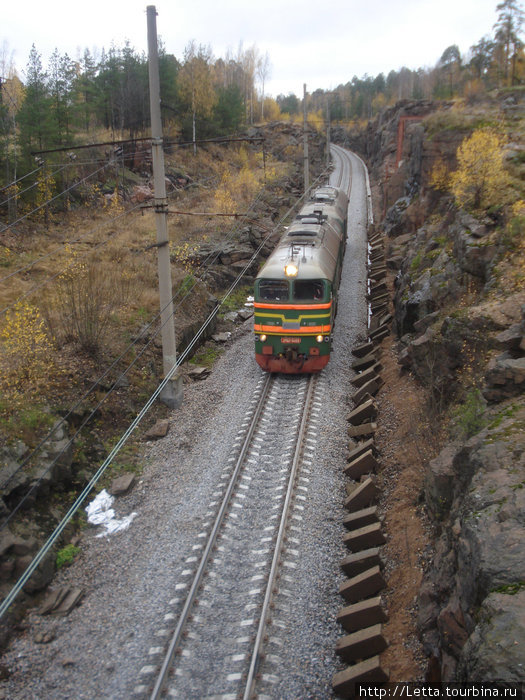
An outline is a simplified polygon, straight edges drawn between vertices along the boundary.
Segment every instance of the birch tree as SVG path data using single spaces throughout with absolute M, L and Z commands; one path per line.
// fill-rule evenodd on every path
M 217 98 L 214 89 L 211 62 L 211 49 L 200 44 L 197 48 L 195 41 L 191 40 L 184 52 L 184 63 L 179 73 L 180 96 L 183 101 L 190 105 L 192 124 L 192 136 L 194 155 L 196 151 L 196 124 L 198 118 L 210 118 Z

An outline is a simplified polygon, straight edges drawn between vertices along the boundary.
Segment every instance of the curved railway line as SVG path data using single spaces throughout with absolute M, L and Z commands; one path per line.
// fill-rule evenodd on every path
M 195 554 L 187 558 L 182 580 L 175 585 L 176 593 L 164 618 L 165 626 L 157 632 L 160 644 L 150 648 L 148 663 L 141 668 L 134 697 L 148 697 L 153 700 L 163 697 L 212 697 L 231 698 L 272 697 L 273 668 L 265 669 L 265 657 L 279 661 L 272 647 L 272 611 L 275 596 L 286 597 L 287 570 L 294 570 L 302 510 L 312 466 L 317 435 L 315 427 L 316 416 L 322 408 L 321 391 L 323 377 L 318 375 L 291 376 L 264 374 L 256 386 L 249 410 L 239 431 L 213 500 L 209 505 L 205 524 L 194 547 Z M 335 165 L 330 183 L 349 192 L 352 184 L 352 164 L 345 149 L 333 147 Z
M 74 647 L 78 636 L 72 625 L 80 626 L 87 641 L 75 667 L 63 669 L 51 645 L 35 668 L 22 667 L 38 696 L 67 674 L 70 689 L 59 697 L 197 698 L 203 700 L 297 697 L 333 697 L 329 682 L 340 665 L 336 658 L 338 589 L 345 547 L 338 534 L 342 526 L 347 446 L 347 407 L 351 401 L 351 348 L 365 338 L 368 332 L 367 289 L 367 193 L 360 160 L 343 149 L 332 145 L 334 167 L 329 183 L 350 193 L 348 238 L 334 336 L 334 350 L 329 365 L 319 375 L 271 375 L 254 366 L 250 336 L 244 336 L 205 388 L 199 414 L 190 413 L 188 426 L 158 445 L 160 462 L 147 475 L 144 487 L 131 495 L 143 515 L 128 537 L 130 548 L 120 553 L 116 541 L 110 555 L 117 591 L 107 586 L 108 574 L 93 575 L 86 601 L 61 629 L 60 645 Z M 93 678 L 96 651 L 93 638 L 115 651 L 118 660 Z M 112 635 L 98 634 L 102 624 L 114 627 Z M 209 407 L 209 420 L 201 413 Z

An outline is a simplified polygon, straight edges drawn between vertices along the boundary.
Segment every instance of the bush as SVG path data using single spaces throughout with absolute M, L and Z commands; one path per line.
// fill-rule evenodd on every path
M 460 439 L 468 439 L 484 428 L 486 424 L 485 413 L 486 403 L 479 389 L 477 388 L 472 388 L 467 393 L 463 404 L 457 406 L 453 413 L 455 431 Z
M 96 354 L 104 341 L 111 316 L 125 304 L 131 292 L 131 281 L 130 276 L 122 272 L 117 265 L 93 259 L 80 258 L 78 253 L 69 249 L 69 265 L 58 278 L 54 289 L 45 300 L 43 307 L 47 323 L 56 341 L 76 342 L 83 351 Z
M 25 301 L 21 301 L 6 313 L 4 326 L 0 329 L 0 387 L 4 395 L 11 396 L 26 391 L 33 391 L 38 393 L 38 389 L 55 368 L 52 343 L 46 331 L 44 320 L 38 309 Z
M 73 562 L 76 557 L 80 552 L 80 548 L 77 547 L 72 544 L 69 544 L 57 552 L 56 559 L 56 564 L 57 570 L 64 566 L 69 565 Z

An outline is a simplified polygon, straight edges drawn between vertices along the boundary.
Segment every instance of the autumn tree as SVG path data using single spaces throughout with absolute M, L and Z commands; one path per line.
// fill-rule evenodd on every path
M 240 88 L 236 85 L 231 85 L 227 87 L 219 87 L 217 90 L 217 100 L 213 110 L 213 119 L 219 134 L 227 134 L 237 132 L 244 120 L 244 106 L 243 97 Z
M 217 98 L 214 88 L 211 64 L 211 49 L 201 45 L 197 47 L 193 39 L 187 46 L 184 52 L 184 63 L 179 73 L 180 98 L 188 104 L 191 113 L 192 139 L 194 146 L 194 153 L 196 153 L 196 136 L 197 120 L 211 117 Z
M 256 69 L 257 75 L 261 84 L 261 119 L 264 120 L 265 94 L 265 81 L 269 78 L 271 71 L 271 64 L 268 52 L 266 52 L 263 56 L 259 58 Z
M 276 100 L 281 112 L 292 115 L 299 114 L 300 108 L 300 103 L 298 98 L 294 93 L 290 93 L 286 96 L 282 94 L 277 96 Z
M 76 120 L 81 128 L 88 133 L 96 115 L 97 88 L 96 79 L 98 68 L 94 58 L 88 49 L 85 49 L 82 58 L 76 66 L 76 72 L 74 84 L 74 108 Z
M 8 185 L 17 178 L 17 162 L 18 158 L 16 138 L 17 126 L 17 115 L 24 98 L 24 89 L 15 69 L 13 59 L 9 54 L 6 43 L 4 43 L 0 55 L 0 167 L 0 182 L 5 175 L 5 184 Z M 9 199 L 10 215 L 16 216 L 16 192 Z
M 484 37 L 470 48 L 470 57 L 469 66 L 477 79 L 485 81 L 489 75 L 490 69 L 493 61 L 494 43 L 489 37 Z
M 483 209 L 501 203 L 508 181 L 508 177 L 503 164 L 503 138 L 491 128 L 476 130 L 470 137 L 465 139 L 457 150 L 458 169 L 451 175 L 451 190 L 459 206 L 475 209 Z

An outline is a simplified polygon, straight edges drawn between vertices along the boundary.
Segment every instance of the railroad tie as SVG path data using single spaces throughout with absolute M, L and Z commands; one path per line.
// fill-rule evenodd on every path
M 352 379 L 351 378 L 351 383 L 354 387 L 359 388 L 365 384 L 368 381 L 377 377 L 377 376 L 382 369 L 381 363 L 377 362 L 375 364 L 361 372 Z
M 377 624 L 354 633 L 346 635 L 338 640 L 336 646 L 336 653 L 346 662 L 353 663 L 361 659 L 370 658 L 379 654 L 386 649 L 388 645 L 383 635 L 383 629 L 381 624 Z
M 352 354 L 356 357 L 360 358 L 364 357 L 374 351 L 374 343 L 368 341 L 352 349 Z
M 372 396 L 375 396 L 383 384 L 383 381 L 377 375 L 375 378 L 371 379 L 359 388 L 352 397 L 353 401 L 357 406 L 367 399 L 365 399 L 366 395 L 369 394 Z
M 368 506 L 374 502 L 378 494 L 378 490 L 371 478 L 367 478 L 364 482 L 358 485 L 348 496 L 345 500 L 344 503 L 345 508 L 350 512 L 354 512 Z
M 374 343 L 378 343 L 382 341 L 388 334 L 389 336 L 390 330 L 385 326 L 381 326 L 377 329 L 369 333 L 369 337 Z
M 356 692 L 356 684 L 369 682 L 378 683 L 383 683 L 388 681 L 389 677 L 389 673 L 381 668 L 379 656 L 375 656 L 370 659 L 361 662 L 349 667 L 345 670 L 338 673 L 333 678 L 332 685 L 334 692 L 341 697 L 354 697 Z
M 380 521 L 377 506 L 370 506 L 372 507 L 365 508 L 346 515 L 343 520 L 343 525 L 350 530 L 354 530 Z
M 346 631 L 351 633 L 375 624 L 386 622 L 389 619 L 381 604 L 381 597 L 378 596 L 347 606 L 340 610 L 337 616 L 337 620 Z
M 377 405 L 373 398 L 370 398 L 362 402 L 349 414 L 347 421 L 353 425 L 358 425 L 366 420 L 375 420 L 378 412 Z
M 373 596 L 382 590 L 386 587 L 386 583 L 380 571 L 379 566 L 374 566 L 341 584 L 339 588 L 339 592 L 346 601 L 350 603 L 355 603 Z
M 367 549 L 384 544 L 386 541 L 385 537 L 382 531 L 381 523 L 377 522 L 357 529 L 349 532 L 343 537 L 344 544 L 353 552 Z
M 373 351 L 368 353 L 368 354 L 352 363 L 351 368 L 356 371 L 362 371 L 373 365 L 377 362 L 377 358 L 379 353 Z
M 374 454 L 376 454 L 375 445 L 373 438 L 368 439 L 368 440 L 361 442 L 351 450 L 347 457 L 347 462 L 350 463 L 354 461 L 358 457 L 364 453 L 370 451 Z
M 385 281 L 380 281 L 382 282 L 375 282 L 370 285 L 370 298 L 373 298 L 374 296 L 388 291 L 387 285 Z
M 380 547 L 375 547 L 373 548 L 352 553 L 345 557 L 341 563 L 341 568 L 346 575 L 350 577 L 353 577 L 376 565 L 382 567 L 383 565 L 380 554 Z
M 348 427 L 347 432 L 348 436 L 354 439 L 356 438 L 367 437 L 371 435 L 374 435 L 377 429 L 377 423 L 373 422 L 361 423 L 363 424 Z
M 343 470 L 347 476 L 354 480 L 359 480 L 364 474 L 376 473 L 379 465 L 373 454 L 371 449 L 358 456 L 346 465 Z

